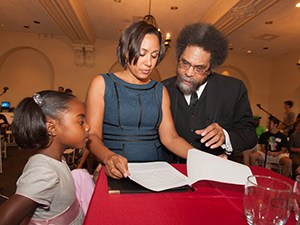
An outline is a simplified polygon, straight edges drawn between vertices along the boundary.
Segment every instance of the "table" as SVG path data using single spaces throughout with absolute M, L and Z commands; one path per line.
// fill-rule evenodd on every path
M 154 224 L 164 225 L 181 224 L 223 224 L 238 225 L 247 224 L 246 218 L 244 214 L 243 203 L 243 198 L 244 186 L 238 185 L 226 184 L 210 181 L 200 181 L 194 184 L 197 191 L 160 193 L 131 194 L 111 195 L 108 194 L 106 174 L 103 167 L 102 167 L 86 217 L 84 224 L 87 225 L 93 224 L 94 225 L 99 224 L 103 225 L 110 224 L 120 224 L 124 225 L 128 224 L 132 225 L 137 224 L 141 225 Z M 272 176 L 284 180 L 293 185 L 294 181 L 270 170 L 265 168 L 254 166 L 249 166 L 253 174 L 258 174 Z M 186 175 L 186 164 L 174 164 L 173 166 L 181 172 Z M 294 213 L 292 212 L 286 224 L 296 224 L 294 217 Z

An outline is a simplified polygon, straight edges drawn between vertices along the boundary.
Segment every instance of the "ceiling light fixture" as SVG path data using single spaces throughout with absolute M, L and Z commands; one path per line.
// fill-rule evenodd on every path
M 147 15 L 143 17 L 143 20 L 150 24 L 151 24 L 157 28 L 159 32 L 161 32 L 160 27 L 159 29 L 156 21 L 156 20 L 152 14 L 151 16 L 151 0 L 149 0 L 149 11 Z M 170 44 L 171 40 L 171 36 L 170 33 L 167 33 L 166 36 L 164 43 L 166 48 L 168 48 Z
M 298 2 L 295 6 L 295 7 L 300 8 L 300 2 Z

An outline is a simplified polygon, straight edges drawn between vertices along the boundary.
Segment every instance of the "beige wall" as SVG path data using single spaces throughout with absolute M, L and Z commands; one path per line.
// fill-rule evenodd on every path
M 86 92 L 91 79 L 99 73 L 105 73 L 110 70 L 119 69 L 117 61 L 116 53 L 117 42 L 110 41 L 98 40 L 95 47 L 94 59 L 95 63 L 94 67 L 89 68 L 85 66 L 79 67 L 75 65 L 75 52 L 72 44 L 68 38 L 64 37 L 39 36 L 35 34 L 31 34 L 0 32 L 0 93 L 5 85 L 10 88 L 5 94 L 0 97 L 0 101 L 10 101 L 14 108 L 20 100 L 26 96 L 31 96 L 34 92 L 45 89 L 55 89 L 59 86 L 72 89 L 75 95 L 84 101 Z M 295 103 L 294 111 L 297 115 L 300 111 L 300 73 L 296 67 L 296 63 L 300 57 L 300 52 L 296 52 L 273 60 L 246 56 L 241 56 L 230 54 L 224 64 L 219 68 L 217 72 L 238 78 L 244 81 L 248 89 L 250 102 L 254 114 L 262 116 L 262 125 L 266 124 L 268 115 L 255 105 L 260 103 L 262 107 L 280 119 L 283 117 L 283 111 L 282 102 L 288 99 L 292 99 Z M 171 47 L 167 52 L 165 60 L 157 67 L 157 71 L 153 77 L 162 80 L 175 75 L 176 69 L 176 63 L 174 47 L 175 43 L 171 43 Z
M 218 72 L 222 73 L 223 75 L 224 71 L 229 71 L 229 75 L 237 78 L 243 80 L 248 90 L 248 95 L 252 110 L 254 115 L 262 116 L 261 125 L 266 125 L 267 121 L 267 114 L 258 108 L 256 104 L 261 104 L 262 107 L 267 110 L 268 109 L 269 101 L 268 103 L 269 97 L 270 81 L 272 65 L 272 61 L 268 59 L 258 58 L 247 56 L 242 56 L 230 54 L 227 59 L 219 69 Z
M 300 58 L 300 51 L 294 52 L 275 59 L 272 62 L 272 78 L 270 84 L 270 96 L 268 100 L 269 102 L 270 110 L 272 111 L 282 119 L 284 113 L 283 106 L 283 102 L 287 100 L 292 100 L 294 103 L 293 110 L 296 114 L 296 117 L 300 111 L 300 71 L 297 67 L 296 64 Z

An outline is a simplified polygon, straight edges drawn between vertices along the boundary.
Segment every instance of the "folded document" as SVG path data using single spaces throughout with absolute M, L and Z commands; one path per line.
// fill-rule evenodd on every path
M 152 191 L 161 191 L 186 185 L 192 186 L 196 182 L 202 180 L 208 180 L 232 184 L 245 185 L 248 176 L 252 175 L 252 173 L 248 166 L 218 157 L 196 149 L 190 149 L 188 153 L 187 164 L 187 172 L 188 176 L 186 176 L 177 170 L 172 166 L 166 162 L 135 163 L 128 163 L 128 168 L 131 174 L 130 179 Z

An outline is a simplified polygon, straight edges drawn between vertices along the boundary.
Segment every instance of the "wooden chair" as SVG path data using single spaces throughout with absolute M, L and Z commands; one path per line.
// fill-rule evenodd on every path
M 75 169 L 77 166 L 76 162 L 75 164 L 76 153 L 76 149 L 70 148 L 71 149 L 66 149 L 63 154 L 64 155 L 66 156 L 66 161 L 70 168 L 71 169 Z
M 0 131 L 0 140 L 1 138 L 0 143 L 0 173 L 4 172 L 3 171 L 3 167 L 2 156 L 3 155 L 5 159 L 6 157 L 6 153 L 5 138 L 6 140 L 5 134 L 2 134 L 1 132 L 1 128 Z

